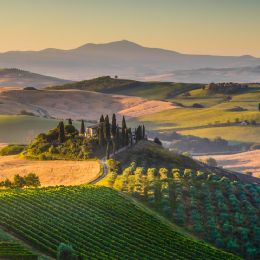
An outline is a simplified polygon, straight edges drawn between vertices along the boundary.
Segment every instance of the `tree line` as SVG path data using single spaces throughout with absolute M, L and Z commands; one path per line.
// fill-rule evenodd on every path
M 7 188 L 15 188 L 34 187 L 38 187 L 41 185 L 40 182 L 39 177 L 34 173 L 29 173 L 28 175 L 22 176 L 21 176 L 18 174 L 15 175 L 12 182 L 9 178 L 8 180 L 8 178 L 1 182 L 0 183 L 0 187 Z
M 100 147 L 106 149 L 106 155 L 108 159 L 112 148 L 113 155 L 119 149 L 126 146 L 131 145 L 131 146 L 141 140 L 146 138 L 145 125 L 138 125 L 138 127 L 134 129 L 127 127 L 126 121 L 124 115 L 120 127 L 117 121 L 116 116 L 114 113 L 112 116 L 111 123 L 108 115 L 101 115 L 97 128 L 97 135 L 93 138 L 97 138 L 97 142 Z M 58 126 L 58 139 L 59 143 L 65 143 L 65 129 L 63 121 L 61 121 Z M 85 135 L 86 131 L 84 120 L 81 120 L 81 124 L 79 133 L 82 135 Z M 72 120 L 68 118 L 68 125 L 72 125 Z

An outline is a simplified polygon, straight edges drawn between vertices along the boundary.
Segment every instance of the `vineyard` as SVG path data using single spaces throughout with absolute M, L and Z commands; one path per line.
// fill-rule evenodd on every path
M 215 174 L 205 174 L 201 172 L 194 172 L 188 169 L 184 170 L 160 168 L 151 168 L 137 167 L 134 161 L 130 166 L 124 169 L 122 173 L 118 175 L 112 167 L 110 167 L 110 172 L 103 184 L 128 193 L 134 196 L 178 225 L 183 227 L 205 241 L 227 251 L 235 253 L 248 259 L 255 259 L 259 257 L 260 229 L 259 221 L 260 211 L 260 187 L 256 184 L 243 184 L 237 181 L 232 181 L 225 177 L 220 177 Z
M 89 185 L 85 186 L 55 187 L 20 190 L 6 190 L 0 191 L 0 225 L 9 229 L 36 248 L 52 256 L 56 256 L 57 247 L 61 242 L 71 244 L 77 253 L 88 259 L 207 259 L 237 259 L 237 257 L 198 241 L 189 239 L 174 231 L 168 226 L 155 217 L 142 210 L 131 201 L 113 190 L 106 187 L 101 187 Z
M 14 242 L 0 242 L 0 259 L 17 260 L 37 260 L 38 258 L 38 256 L 32 253 L 19 244 Z

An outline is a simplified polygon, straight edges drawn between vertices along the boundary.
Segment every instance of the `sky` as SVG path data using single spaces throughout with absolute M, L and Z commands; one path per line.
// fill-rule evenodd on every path
M 125 39 L 149 47 L 154 47 L 168 49 L 184 53 L 224 55 L 243 55 L 247 54 L 260 57 L 260 0 L 0 0 L 0 52 L 12 50 L 37 50 L 48 48 L 72 49 L 89 42 L 94 43 L 103 43 Z

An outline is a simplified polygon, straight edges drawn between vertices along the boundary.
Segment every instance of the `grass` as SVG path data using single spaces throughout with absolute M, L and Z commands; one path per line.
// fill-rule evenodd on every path
M 62 242 L 70 243 L 76 251 L 88 259 L 206 259 L 237 259 L 236 257 L 203 243 L 188 238 L 173 230 L 154 216 L 137 207 L 131 200 L 108 188 L 88 185 L 90 186 L 83 186 L 59 187 L 52 188 L 6 191 L 0 192 L 0 224 L 11 230 L 22 238 L 31 243 L 34 247 L 38 248 L 52 256 L 56 255 L 57 245 Z
M 22 143 L 20 144 L 28 143 L 38 134 L 42 132 L 46 132 L 48 130 L 57 126 L 58 122 L 57 120 L 37 117 L 32 116 L 12 115 L 0 115 L 0 142 L 5 143 Z
M 205 137 L 211 139 L 218 137 L 221 137 L 231 142 L 238 142 L 236 141 L 245 142 L 260 143 L 260 129 L 259 127 L 249 126 L 231 126 L 227 127 L 217 127 L 198 129 L 180 131 L 181 134 L 188 135 L 193 135 L 201 137 Z
M 67 84 L 60 86 L 55 86 L 47 88 L 49 89 L 77 89 L 90 91 L 94 91 L 108 93 L 121 94 L 125 95 L 143 97 L 143 98 L 161 100 L 172 98 L 172 97 L 184 92 L 199 88 L 203 85 L 199 84 L 180 83 L 164 82 L 144 82 L 125 79 L 116 79 L 106 76 L 88 80 L 86 80 L 74 83 Z
M 255 120 L 260 123 L 260 111 L 230 111 L 217 107 L 212 107 L 210 108 L 197 109 L 187 108 L 181 108 L 164 111 L 140 117 L 137 119 L 132 119 L 131 124 L 137 124 L 136 120 L 145 125 L 148 130 L 154 130 L 163 132 L 172 131 L 177 131 L 183 134 L 187 134 L 203 137 L 214 138 L 219 136 L 230 141 L 249 142 L 260 143 L 260 134 L 259 127 L 253 126 L 234 126 L 234 122 L 237 118 L 241 121 L 246 120 Z M 227 125 L 224 127 L 215 127 L 215 124 L 226 124 L 229 120 L 233 125 Z
M 235 112 L 229 111 L 213 108 L 195 109 L 189 108 L 177 108 L 179 109 L 174 109 L 160 112 L 153 114 L 143 116 L 138 118 L 138 120 L 146 124 L 151 130 L 170 130 L 186 128 L 193 127 L 200 127 L 207 126 L 216 122 L 225 123 L 229 120 L 233 123 L 237 117 L 241 120 L 255 120 L 260 121 L 260 113 L 257 111 L 243 111 Z
M 53 119 L 48 119 L 40 117 L 20 115 L 0 115 L 0 143 L 12 143 L 27 144 L 36 137 L 39 133 L 46 132 L 50 129 L 55 128 L 58 124 L 59 120 Z M 80 123 L 75 121 L 74 124 L 78 128 Z

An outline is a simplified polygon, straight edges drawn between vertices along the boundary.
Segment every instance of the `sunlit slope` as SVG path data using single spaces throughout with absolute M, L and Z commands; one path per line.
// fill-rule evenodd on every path
M 185 237 L 174 231 L 155 217 L 147 213 L 136 206 L 132 202 L 111 189 L 103 187 L 87 186 L 76 186 L 72 187 L 63 187 L 14 191 L 4 191 L 0 192 L 0 224 L 6 227 L 36 247 L 52 256 L 56 255 L 57 245 L 61 242 L 70 243 L 78 253 L 89 259 L 236 259 L 236 257 L 202 243 L 194 241 Z
M 228 111 L 230 110 L 216 107 L 204 108 L 200 109 L 184 108 L 175 109 L 144 116 L 138 118 L 138 120 L 146 125 L 149 130 L 166 131 L 177 131 L 181 133 L 195 135 L 202 137 L 206 137 L 213 138 L 218 136 L 231 141 L 258 142 L 260 139 L 260 135 L 259 126 L 254 126 L 250 125 L 246 126 L 242 126 L 241 123 L 236 123 L 237 119 L 241 122 L 245 120 L 250 121 L 254 120 L 259 123 L 260 119 L 260 112 L 256 110 L 254 111 Z

